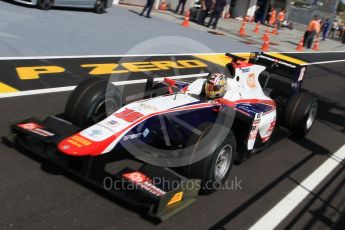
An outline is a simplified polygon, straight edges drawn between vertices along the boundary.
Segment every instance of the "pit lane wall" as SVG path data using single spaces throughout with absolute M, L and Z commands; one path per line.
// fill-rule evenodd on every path
M 21 58 L 0 58 L 0 67 L 2 71 L 0 78 L 0 98 L 15 95 L 19 92 L 26 92 L 36 90 L 44 90 L 49 93 L 49 89 L 55 89 L 74 86 L 89 77 L 98 77 L 115 81 L 133 81 L 146 79 L 148 75 L 158 78 L 177 76 L 201 75 L 213 71 L 223 71 L 225 66 L 231 60 L 223 54 L 192 54 L 190 55 L 160 55 L 154 56 L 150 55 L 146 56 L 105 56 L 61 57 L 43 57 Z M 274 55 L 279 58 L 284 58 L 289 61 L 294 61 L 300 65 L 306 62 L 281 54 L 275 53 Z M 249 57 L 249 53 L 236 54 L 243 57 Z

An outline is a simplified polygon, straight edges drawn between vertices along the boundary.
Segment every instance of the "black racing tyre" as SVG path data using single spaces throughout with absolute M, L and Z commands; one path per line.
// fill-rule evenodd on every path
M 301 138 L 305 136 L 309 132 L 312 127 L 314 121 L 317 114 L 318 105 L 317 103 L 317 99 L 309 94 L 305 93 L 297 93 L 290 98 L 287 106 L 285 112 L 285 119 L 284 123 L 286 128 L 287 128 L 292 132 L 293 136 Z
M 113 84 L 108 84 L 106 80 L 98 78 L 89 78 L 80 83 L 73 91 L 70 96 L 66 104 L 65 109 L 65 113 L 66 119 L 73 123 L 75 125 L 81 128 L 85 128 L 94 124 L 104 119 L 110 114 L 114 112 L 121 107 L 121 99 L 120 92 Z
M 187 166 L 183 167 L 183 173 L 186 177 L 190 178 L 201 179 L 201 188 L 200 193 L 205 195 L 210 194 L 221 188 L 221 187 L 227 178 L 232 168 L 236 152 L 236 141 L 234 136 L 232 132 L 230 131 L 224 140 L 217 146 L 213 152 L 203 159 L 197 162 Z M 211 128 L 212 130 L 212 125 L 205 128 L 202 135 L 207 135 Z M 193 148 L 197 151 L 198 147 Z M 197 152 L 192 154 L 198 154 Z
M 44 10 L 48 10 L 52 8 L 53 6 L 53 0 L 38 0 L 37 5 L 38 8 Z
M 102 14 L 106 12 L 106 0 L 97 0 L 95 4 L 94 11 L 99 14 Z

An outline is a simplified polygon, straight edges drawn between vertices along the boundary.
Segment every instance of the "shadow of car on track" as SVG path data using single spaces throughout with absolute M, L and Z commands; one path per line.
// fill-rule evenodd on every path
M 4 138 L 3 138 L 0 143 L 5 145 L 8 147 L 12 147 L 25 156 L 39 163 L 40 163 L 40 167 L 42 171 L 48 174 L 55 176 L 59 175 L 64 177 L 91 191 L 113 203 L 127 210 L 137 214 L 143 219 L 150 222 L 154 225 L 161 223 L 157 218 L 152 217 L 147 214 L 147 210 L 141 207 L 131 205 L 125 201 L 118 198 L 114 195 L 109 192 L 105 189 L 98 186 L 62 168 L 55 164 L 51 161 L 44 159 L 36 155 L 31 153 L 27 149 L 13 144 L 9 142 Z M 118 160 L 129 159 L 133 156 L 126 152 L 122 152 L 124 153 L 114 155 L 114 154 L 110 156 L 113 161 Z M 108 155 L 104 157 L 109 157 Z

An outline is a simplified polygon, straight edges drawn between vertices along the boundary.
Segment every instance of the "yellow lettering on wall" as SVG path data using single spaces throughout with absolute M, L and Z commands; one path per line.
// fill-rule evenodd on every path
M 113 74 L 128 73 L 128 71 L 126 70 L 115 70 L 118 66 L 119 65 L 114 63 L 111 63 L 107 64 L 85 64 L 80 66 L 83 67 L 90 67 L 94 68 L 88 73 L 91 75 L 98 75 L 109 74 Z
M 37 66 L 33 67 L 20 67 L 16 68 L 17 73 L 20 79 L 22 80 L 26 80 L 39 79 L 41 74 L 42 74 L 61 73 L 65 71 L 65 69 L 61 67 L 57 66 Z
M 198 60 L 180 60 L 176 62 L 178 62 L 178 63 L 187 68 L 196 68 L 207 67 L 207 64 L 204 63 Z
M 149 62 L 135 62 L 131 63 L 122 63 L 122 66 L 129 70 L 129 71 L 134 72 L 139 72 L 152 71 L 156 71 L 161 69 L 159 68 L 158 68 L 154 65 Z
M 171 61 L 154 61 L 150 63 L 154 64 L 153 65 L 157 67 L 161 70 L 168 70 L 172 68 L 186 68 L 182 66 L 177 65 L 179 64 L 178 63 Z

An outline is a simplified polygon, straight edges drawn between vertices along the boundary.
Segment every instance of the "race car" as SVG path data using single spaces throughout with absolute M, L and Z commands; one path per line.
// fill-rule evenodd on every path
M 24 4 L 36 6 L 40 9 L 44 10 L 48 10 L 55 6 L 62 7 L 72 7 L 83 8 L 92 9 L 97 13 L 101 14 L 106 12 L 106 8 L 110 8 L 112 6 L 113 2 L 112 0 L 84 0 L 80 1 L 72 0 L 13 0 L 13 1 Z
M 215 191 L 227 178 L 235 161 L 240 162 L 261 151 L 270 143 L 276 127 L 281 126 L 290 131 L 295 137 L 303 137 L 310 131 L 317 113 L 317 100 L 309 94 L 300 92 L 306 67 L 285 61 L 266 54 L 254 53 L 247 59 L 228 53 L 229 63 L 222 72 L 211 72 L 205 77 L 191 81 L 182 81 L 166 78 L 161 82 L 155 82 L 153 77 L 148 77 L 143 98 L 128 102 L 124 100 L 120 89 L 100 78 L 89 78 L 78 85 L 70 95 L 63 113 L 43 119 L 30 118 L 12 124 L 12 133 L 5 139 L 16 147 L 20 146 L 39 156 L 56 164 L 68 171 L 87 180 L 100 187 L 105 188 L 118 197 L 133 205 L 145 208 L 151 216 L 164 220 L 194 202 L 198 194 L 208 194 Z M 290 80 L 288 86 L 281 89 L 268 87 L 272 78 L 272 74 Z M 129 184 L 134 184 L 135 189 L 127 189 Z M 121 189 L 112 185 L 121 183 Z

